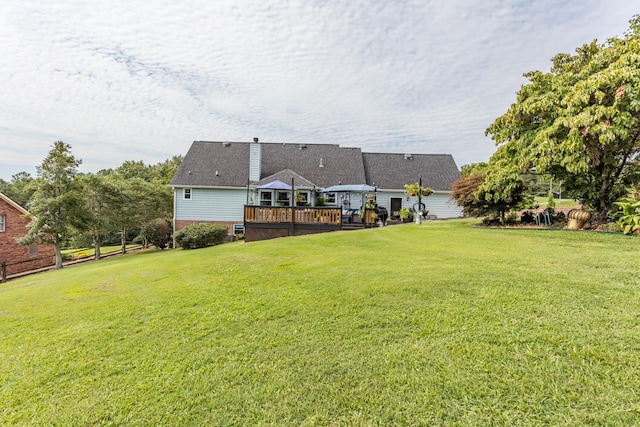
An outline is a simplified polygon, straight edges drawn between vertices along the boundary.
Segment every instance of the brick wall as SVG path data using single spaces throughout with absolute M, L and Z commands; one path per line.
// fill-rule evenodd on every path
M 0 215 L 5 215 L 5 231 L 0 233 L 0 262 L 5 261 L 7 265 L 7 275 L 15 274 L 21 272 L 42 267 L 49 266 L 55 263 L 55 251 L 53 245 L 37 245 L 37 255 L 31 252 L 33 248 L 19 244 L 15 239 L 26 236 L 27 231 L 26 226 L 30 221 L 22 216 L 24 212 L 20 210 L 0 196 Z

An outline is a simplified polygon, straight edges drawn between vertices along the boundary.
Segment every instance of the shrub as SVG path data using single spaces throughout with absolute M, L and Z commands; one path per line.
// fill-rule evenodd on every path
M 565 213 L 561 211 L 557 212 L 556 213 L 555 210 L 551 213 L 551 221 L 553 224 L 560 223 L 566 223 L 567 219 Z
M 506 225 L 514 225 L 517 223 L 518 217 L 517 213 L 513 212 L 512 212 L 505 216 L 504 223 Z
M 547 204 L 548 208 L 555 208 L 556 205 L 553 192 L 551 191 L 549 191 L 548 196 L 548 202 Z
M 520 220 L 522 224 L 531 224 L 535 222 L 535 216 L 532 211 L 526 211 L 522 213 Z
M 223 243 L 228 233 L 227 227 L 215 224 L 195 224 L 186 227 L 174 234 L 174 238 L 179 245 L 184 249 L 189 249 L 202 248 Z
M 640 188 L 634 186 L 627 188 L 628 193 L 627 196 L 620 199 L 615 203 L 619 210 L 615 215 L 618 220 L 617 223 L 621 227 L 624 234 L 629 234 L 635 232 L 640 233 Z
M 160 249 L 165 249 L 171 240 L 172 230 L 171 222 L 166 219 L 161 218 L 157 218 L 145 224 L 144 224 L 141 230 L 141 234 L 146 241 Z

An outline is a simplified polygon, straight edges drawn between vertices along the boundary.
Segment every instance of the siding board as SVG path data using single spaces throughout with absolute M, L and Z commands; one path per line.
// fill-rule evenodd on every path
M 192 189 L 192 198 L 189 200 L 184 200 L 182 196 L 182 188 L 175 188 L 176 195 L 175 220 L 182 220 L 205 221 L 231 221 L 242 223 L 244 218 L 244 206 L 247 201 L 247 194 L 246 189 L 208 189 L 196 188 Z

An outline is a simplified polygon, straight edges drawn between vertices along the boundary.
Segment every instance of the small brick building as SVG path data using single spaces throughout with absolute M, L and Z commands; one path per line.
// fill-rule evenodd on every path
M 30 220 L 23 216 L 29 213 L 22 207 L 1 192 L 0 195 L 0 263 L 5 262 L 7 276 L 38 268 L 49 266 L 55 264 L 55 250 L 53 245 L 37 245 L 25 246 L 18 243 L 15 238 L 24 237 L 27 233 L 26 227 Z

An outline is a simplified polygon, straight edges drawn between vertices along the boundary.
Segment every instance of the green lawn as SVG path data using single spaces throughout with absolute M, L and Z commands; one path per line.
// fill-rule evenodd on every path
M 519 425 L 640 425 L 640 238 L 613 234 L 556 230 L 488 229 L 472 227 L 465 220 L 414 224 L 249 243 L 238 242 L 200 250 L 177 250 L 124 256 L 14 280 L 0 286 L 0 425 L 271 425 L 275 426 L 352 425 Z
M 95 248 L 80 248 L 82 249 L 74 248 L 71 249 L 65 249 L 61 251 L 64 254 L 69 254 L 76 257 L 81 254 L 80 258 L 94 257 L 95 253 Z M 119 245 L 111 245 L 109 246 L 101 246 L 100 251 L 101 255 L 105 255 L 116 252 L 120 252 L 123 246 Z M 125 246 L 127 249 L 138 248 L 142 245 L 136 244 L 129 244 Z
M 578 201 L 571 199 L 554 199 L 556 209 L 557 208 L 572 207 L 576 207 L 579 205 Z M 536 196 L 535 201 L 541 208 L 547 207 L 548 203 L 548 197 Z

